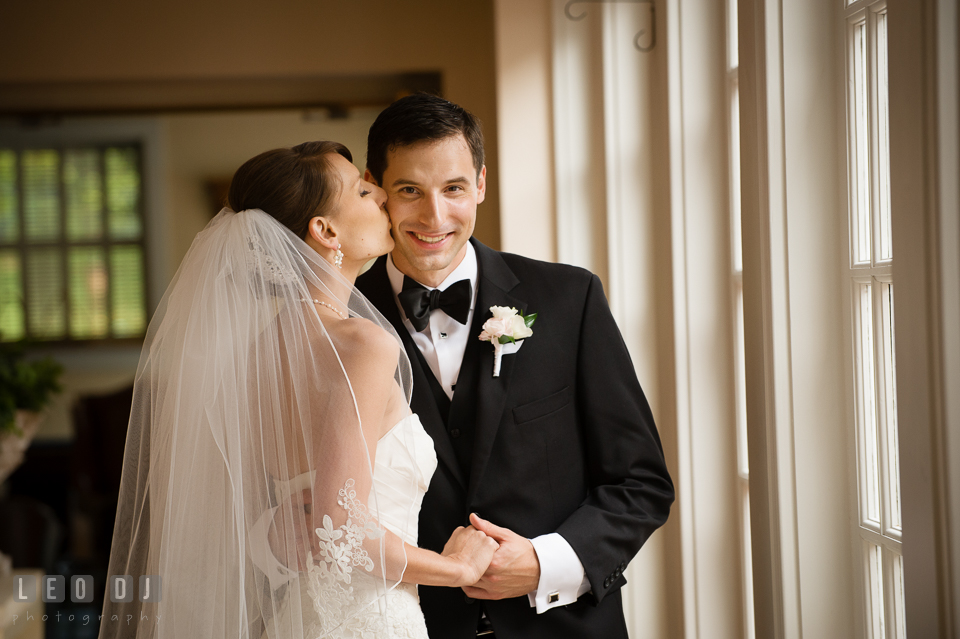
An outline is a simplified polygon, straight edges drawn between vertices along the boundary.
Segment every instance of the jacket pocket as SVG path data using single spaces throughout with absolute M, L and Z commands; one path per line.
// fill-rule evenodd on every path
M 572 398 L 572 393 L 569 386 L 555 393 L 514 408 L 513 414 L 516 425 L 532 421 L 558 411 L 568 405 Z

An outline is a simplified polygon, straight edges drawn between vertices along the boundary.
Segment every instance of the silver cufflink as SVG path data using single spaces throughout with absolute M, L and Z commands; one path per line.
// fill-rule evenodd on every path
M 551 604 L 555 603 L 559 601 L 559 592 L 553 592 L 548 595 L 547 600 L 547 604 Z

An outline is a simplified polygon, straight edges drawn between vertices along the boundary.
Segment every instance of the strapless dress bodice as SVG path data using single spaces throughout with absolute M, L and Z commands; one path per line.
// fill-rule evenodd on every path
M 378 440 L 373 473 L 373 487 L 367 501 L 368 512 L 389 530 L 411 545 L 417 545 L 418 518 L 424 495 L 437 465 L 437 459 L 432 439 L 425 431 L 417 415 L 412 413 L 402 419 L 386 434 Z M 291 494 L 312 487 L 316 471 L 310 471 L 299 475 L 289 480 L 274 480 L 274 492 L 277 502 L 281 502 Z
M 437 459 L 432 439 L 425 431 L 417 415 L 411 414 L 403 419 L 378 441 L 373 476 L 374 488 L 368 501 L 368 509 L 376 519 L 410 545 L 416 546 L 418 539 L 418 519 L 424 496 L 437 466 Z

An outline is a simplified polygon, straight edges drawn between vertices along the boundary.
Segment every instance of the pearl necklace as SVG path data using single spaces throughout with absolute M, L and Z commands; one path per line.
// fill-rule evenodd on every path
M 301 302 L 306 302 L 310 301 L 328 308 L 336 313 L 343 319 L 347 319 L 347 317 L 337 308 L 331 304 L 317 299 L 309 300 L 301 298 Z

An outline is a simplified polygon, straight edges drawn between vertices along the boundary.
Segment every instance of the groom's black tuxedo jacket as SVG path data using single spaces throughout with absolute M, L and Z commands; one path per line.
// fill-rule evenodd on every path
M 440 552 L 456 526 L 466 525 L 470 511 L 528 538 L 558 531 L 579 556 L 593 591 L 576 602 L 538 615 L 526 596 L 482 603 L 499 639 L 555 639 L 559 637 L 627 637 L 619 590 L 625 582 L 622 572 L 652 532 L 666 521 L 674 495 L 653 418 L 597 277 L 580 268 L 537 261 L 492 250 L 472 238 L 478 261 L 478 297 L 469 339 L 452 403 L 448 402 L 403 324 L 388 280 L 384 257 L 358 279 L 357 286 L 396 328 L 411 360 L 414 386 L 411 406 L 433 439 L 439 462 L 420 512 L 419 546 Z M 468 599 L 460 589 L 420 586 L 419 593 L 431 638 L 466 639 L 475 637 L 481 602 Z M 492 305 L 517 307 L 523 314 L 539 313 L 531 335 L 517 353 L 503 356 L 500 377 L 493 377 L 493 345 L 477 340 Z

